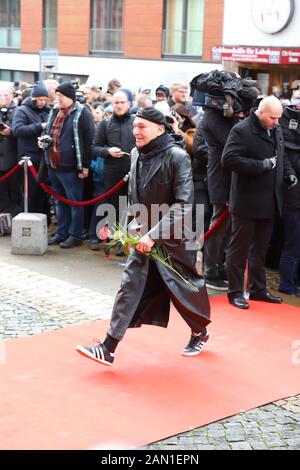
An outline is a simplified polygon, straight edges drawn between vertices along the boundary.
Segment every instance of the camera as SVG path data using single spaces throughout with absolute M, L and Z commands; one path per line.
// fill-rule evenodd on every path
M 75 93 L 76 97 L 76 101 L 82 104 L 85 104 L 87 99 L 87 98 L 83 93 L 82 91 L 78 90 L 77 89 Z
M 3 123 L 7 122 L 8 118 L 8 108 L 4 107 L 3 106 L 0 110 L 1 115 L 1 119 Z
M 250 87 L 257 87 L 257 80 L 253 80 L 252 77 L 246 77 L 242 79 L 242 82 L 243 86 Z
M 75 90 L 78 90 L 80 86 L 78 78 L 77 80 L 75 79 L 74 79 L 70 80 L 70 81 Z
M 43 149 L 44 150 L 51 148 L 53 144 L 53 140 L 51 136 L 46 134 L 38 138 L 38 143 L 39 147 Z

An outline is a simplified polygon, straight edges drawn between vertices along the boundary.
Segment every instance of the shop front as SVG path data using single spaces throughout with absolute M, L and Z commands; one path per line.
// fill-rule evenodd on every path
M 300 14 L 299 1 L 289 0 L 239 0 L 225 0 L 224 6 L 223 45 L 215 45 L 212 49 L 212 60 L 222 62 L 225 69 L 239 73 L 243 77 L 249 76 L 257 80 L 262 94 L 269 94 L 274 93 L 279 96 L 290 97 L 292 90 L 292 83 L 300 79 Z
M 250 77 L 258 81 L 258 86 L 262 94 L 266 95 L 273 93 L 286 97 L 290 96 L 293 82 L 300 80 L 300 48 L 271 48 L 247 46 L 214 46 L 212 49 L 212 60 L 223 61 L 225 69 L 234 71 L 244 77 Z

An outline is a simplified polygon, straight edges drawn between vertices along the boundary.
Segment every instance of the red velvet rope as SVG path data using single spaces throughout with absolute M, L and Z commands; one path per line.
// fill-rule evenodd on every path
M 39 183 L 42 188 L 48 193 L 57 199 L 66 204 L 73 206 L 87 206 L 95 204 L 99 202 L 108 198 L 112 194 L 116 192 L 123 186 L 126 184 L 126 177 L 119 181 L 116 185 L 109 189 L 106 193 L 99 195 L 99 196 L 87 201 L 76 201 L 70 200 L 60 195 L 54 191 L 51 187 L 44 183 Z M 37 177 L 37 173 L 33 165 L 29 165 L 29 169 L 35 179 Z
M 208 239 L 211 235 L 217 231 L 224 221 L 228 218 L 229 214 L 229 211 L 227 207 L 226 207 L 221 215 L 214 224 L 214 225 L 209 228 L 205 234 L 200 237 L 199 241 L 200 243 Z
M 99 196 L 87 201 L 76 201 L 70 200 L 60 195 L 54 191 L 51 187 L 44 183 L 39 183 L 42 188 L 48 193 L 57 199 L 66 204 L 73 206 L 87 206 L 95 204 L 101 201 L 107 199 L 111 195 L 119 190 L 126 182 L 127 180 L 124 176 L 116 185 L 111 188 L 105 193 Z M 217 221 L 207 231 L 200 239 L 199 241 L 202 242 L 208 239 L 212 234 L 216 232 L 223 222 L 228 218 L 229 214 L 228 208 L 225 209 Z M 4 175 L 0 179 L 0 183 L 7 179 L 19 170 L 21 165 L 18 163 L 17 165 Z M 37 173 L 33 165 L 29 165 L 28 167 L 32 174 L 35 179 L 37 177 Z
M 20 165 L 19 163 L 14 166 L 16 167 L 14 167 L 10 170 L 4 175 L 0 177 L 0 183 L 1 183 L 18 171 L 20 169 Z

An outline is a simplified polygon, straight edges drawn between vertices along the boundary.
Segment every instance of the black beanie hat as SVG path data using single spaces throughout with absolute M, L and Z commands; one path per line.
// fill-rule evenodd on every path
M 168 130 L 169 126 L 165 119 L 165 116 L 157 109 L 153 107 L 149 107 L 151 108 L 145 108 L 139 109 L 137 113 L 136 112 L 136 117 L 138 117 L 152 122 L 160 125 L 164 125 Z
M 156 87 L 155 93 L 161 92 L 165 94 L 167 98 L 168 96 L 169 98 L 170 93 L 169 88 L 163 85 L 160 85 L 157 89 Z
M 38 81 L 36 82 L 35 82 L 32 88 L 31 96 L 34 97 L 48 97 L 48 91 L 45 85 L 42 81 Z
M 70 81 L 66 81 L 62 83 L 56 88 L 55 92 L 59 92 L 63 95 L 73 100 L 74 102 L 76 99 L 76 94 L 75 89 L 71 82 Z

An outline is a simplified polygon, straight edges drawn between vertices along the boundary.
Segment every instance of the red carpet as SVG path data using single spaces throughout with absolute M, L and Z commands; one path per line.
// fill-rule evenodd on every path
M 209 329 L 211 338 L 200 356 L 193 358 L 180 357 L 180 351 L 188 340 L 189 332 L 179 315 L 173 314 L 169 328 L 145 327 L 129 331 L 117 351 L 117 355 L 113 369 L 102 366 L 79 355 L 74 349 L 76 343 L 87 344 L 96 336 L 103 337 L 108 322 L 98 322 L 91 325 L 74 327 L 44 334 L 6 342 L 6 365 L 0 365 L 1 380 L 0 387 L 0 449 L 41 449 L 134 448 L 281 398 L 300 393 L 300 381 L 299 366 L 293 363 L 293 342 L 300 339 L 300 308 L 284 305 L 273 305 L 252 301 L 250 311 L 239 310 L 229 305 L 224 297 L 212 298 L 213 322 Z

